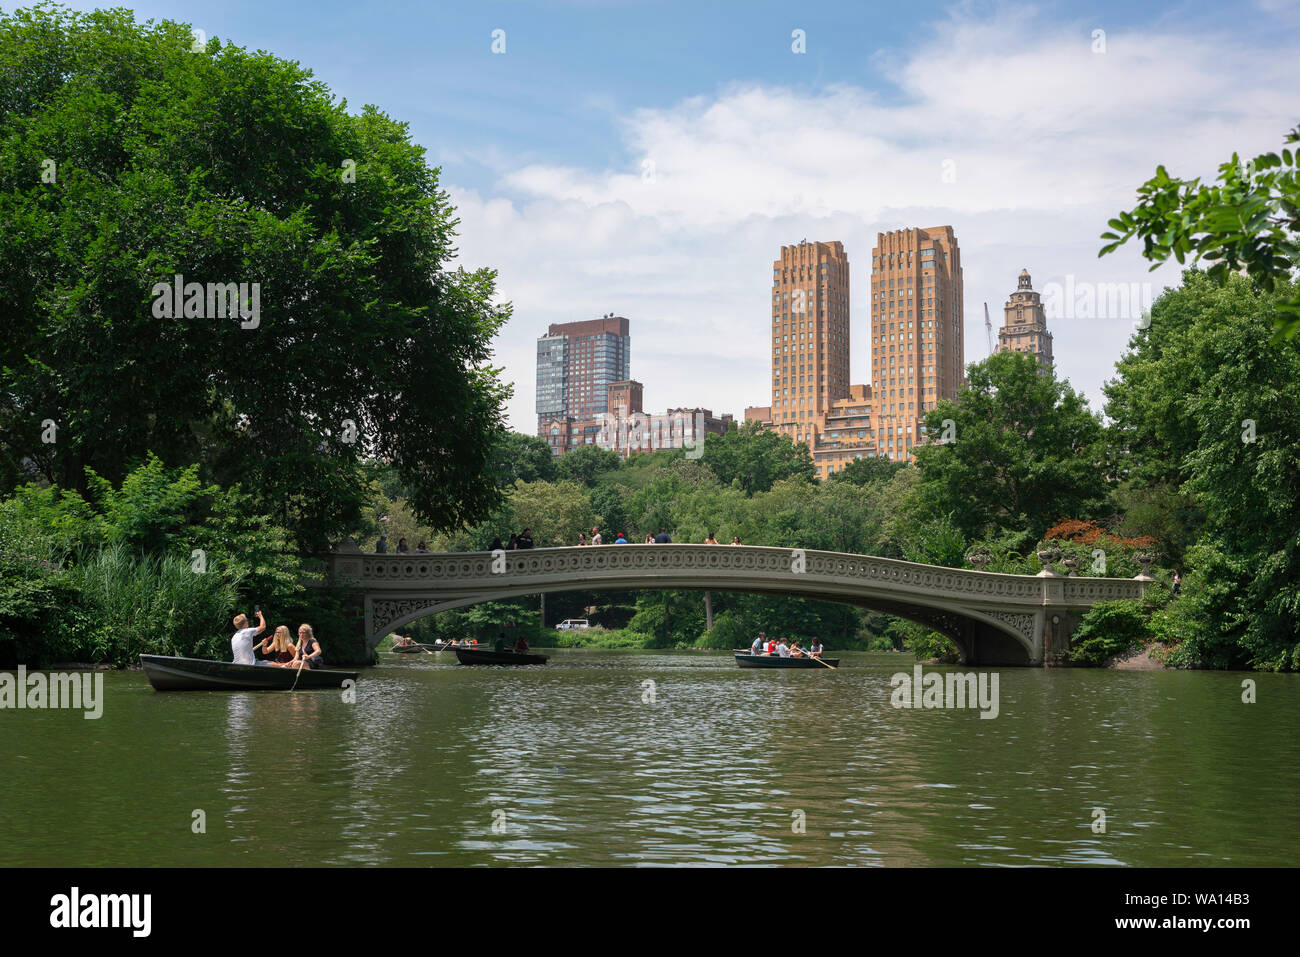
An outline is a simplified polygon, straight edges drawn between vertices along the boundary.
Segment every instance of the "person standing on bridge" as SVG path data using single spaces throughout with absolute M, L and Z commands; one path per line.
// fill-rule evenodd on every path
M 716 545 L 718 542 L 714 535 L 713 531 L 709 531 L 703 543 L 708 544 Z
M 387 553 L 387 538 L 386 534 L 381 533 L 377 541 L 375 548 L 375 552 L 378 554 L 383 554 Z
M 628 544 L 627 540 L 622 532 L 619 532 L 613 544 L 617 545 L 620 544 Z
M 522 534 L 518 537 L 516 545 L 517 549 L 532 549 L 535 545 L 529 528 L 525 528 Z
M 588 544 L 586 539 L 585 534 L 580 532 L 578 538 L 576 545 L 580 547 Z
M 671 539 L 665 528 L 661 527 L 657 536 L 655 536 L 654 543 L 663 544 L 671 543 Z
M 516 550 L 518 547 L 518 537 L 515 533 L 511 533 L 508 541 L 505 547 L 506 550 Z
M 598 528 L 598 527 L 593 526 L 591 533 L 591 545 L 596 546 L 603 544 L 603 540 Z

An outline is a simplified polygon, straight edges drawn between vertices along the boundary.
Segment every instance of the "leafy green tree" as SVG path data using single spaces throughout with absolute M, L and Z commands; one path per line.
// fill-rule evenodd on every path
M 538 600 L 530 596 L 522 600 L 478 603 L 464 610 L 463 619 L 469 634 L 484 642 L 492 643 L 504 632 L 510 645 L 521 635 L 531 642 L 535 640 L 541 629 L 540 611 L 535 607 L 527 607 L 521 602 L 526 601 L 534 603 Z
M 910 529 L 926 517 L 922 515 L 919 491 L 921 473 L 913 466 L 895 471 L 888 480 L 863 486 L 869 512 L 876 522 L 864 551 L 883 557 L 905 558 L 904 543 Z
M 29 483 L 17 489 L 12 497 L 0 503 L 0 552 L 47 564 L 63 564 L 84 548 L 98 545 L 103 539 L 104 532 L 100 517 L 86 500 L 77 493 L 51 486 Z
M 1164 166 L 1138 190 L 1139 205 L 1109 221 L 1110 230 L 1100 237 L 1109 241 L 1098 254 L 1102 257 L 1137 235 L 1144 241 L 1143 255 L 1157 267 L 1172 255 L 1180 263 L 1202 259 L 1212 264 L 1207 272 L 1217 283 L 1244 269 L 1264 291 L 1272 291 L 1278 281 L 1288 284 L 1300 259 L 1300 151 L 1284 148 L 1279 152 L 1266 152 L 1243 164 L 1236 153 L 1219 167 L 1218 183 L 1210 184 L 1170 177 Z M 1300 296 L 1292 294 L 1275 300 L 1275 343 L 1293 336 L 1300 327 Z M 1287 134 L 1286 143 L 1300 143 L 1300 126 Z
M 683 496 L 689 494 L 688 487 L 680 478 L 662 470 L 659 475 L 650 483 L 639 489 L 628 498 L 626 512 L 628 527 L 621 529 L 631 542 L 641 542 L 647 533 L 656 535 L 661 527 L 673 534 L 677 529 L 679 507 Z
M 197 465 L 171 471 L 151 452 L 145 464 L 129 473 L 118 487 L 92 472 L 88 475 L 91 497 L 104 545 L 123 544 L 133 556 L 172 557 L 190 565 L 196 574 L 206 574 L 219 568 L 223 577 L 242 585 L 246 592 L 261 602 L 285 602 L 302 588 L 303 565 L 292 553 L 287 533 L 258 512 L 252 498 L 237 489 L 226 490 L 199 482 Z
M 848 482 L 814 484 L 800 477 L 778 481 L 770 491 L 754 495 L 751 507 L 756 537 L 749 543 L 775 545 L 856 553 L 869 553 L 882 534 L 882 515 L 872 508 L 873 498 L 867 490 Z
M 613 483 L 602 482 L 590 491 L 590 501 L 597 520 L 586 531 L 598 524 L 601 530 L 603 540 L 610 543 L 619 530 L 624 530 L 627 522 L 625 501 L 626 493 L 623 486 Z
M 950 515 L 942 515 L 911 524 L 902 535 L 901 542 L 903 557 L 910 561 L 958 568 L 966 566 L 967 540 L 960 530 L 955 526 Z
M 1221 285 L 1197 271 L 1188 271 L 1179 289 L 1167 291 L 1156 304 L 1150 329 L 1140 331 L 1118 367 L 1119 377 L 1107 387 L 1108 409 L 1117 438 L 1112 441 L 1115 467 L 1151 489 L 1174 482 L 1204 516 L 1196 544 L 1185 552 L 1190 569 L 1171 619 L 1184 639 L 1179 661 L 1206 667 L 1300 668 L 1300 544 L 1294 516 L 1296 490 L 1300 488 L 1300 340 L 1273 341 L 1276 309 L 1296 293 L 1292 285 L 1279 282 L 1272 293 L 1261 292 L 1245 277 L 1231 276 Z
M 1144 482 L 1135 478 L 1121 482 L 1114 491 L 1113 496 L 1117 532 L 1126 537 L 1150 537 L 1154 542 L 1153 549 L 1165 565 L 1175 567 L 1182 562 L 1187 551 L 1197 540 L 1205 521 L 1204 511 L 1197 498 L 1187 488 L 1172 481 Z
M 1116 476 L 1146 485 L 1161 483 L 1178 486 L 1187 478 L 1185 462 L 1198 443 L 1198 428 L 1188 399 L 1204 386 L 1210 366 L 1204 347 L 1207 331 L 1213 326 L 1238 324 L 1244 311 L 1254 311 L 1254 298 L 1238 283 L 1229 288 L 1220 287 L 1200 271 L 1186 270 L 1179 289 L 1165 291 L 1152 306 L 1149 326 L 1137 330 L 1116 367 L 1116 377 L 1102 387 L 1106 398 L 1105 412 L 1110 422 L 1107 436 L 1109 457 Z
M 30 465 L 59 487 L 85 491 L 87 469 L 117 483 L 153 450 L 166 462 L 200 462 L 202 479 L 227 487 L 238 483 L 303 547 L 316 547 L 356 526 L 365 497 L 360 463 L 366 456 L 389 460 L 408 488 L 414 509 L 435 529 L 485 517 L 501 496 L 489 473 L 491 451 L 504 430 L 501 408 L 509 390 L 491 366 L 491 340 L 510 311 L 493 303 L 495 274 L 450 269 L 456 220 L 446 194 L 404 125 L 369 107 L 354 115 L 300 65 L 213 40 L 196 53 L 189 27 L 172 22 L 137 24 L 125 9 L 82 13 L 43 6 L 0 15 L 0 159 L 0 297 L 8 317 L 0 351 L 0 475 L 12 483 Z M 227 284 L 246 284 L 242 314 L 231 316 Z M 178 275 L 201 293 L 168 303 Z
M 915 455 L 921 478 L 919 493 L 926 512 L 932 516 L 951 513 L 953 525 L 969 540 L 1009 528 L 1029 530 L 1036 538 L 1062 516 L 1091 517 L 1105 502 L 1107 485 L 1103 461 L 1102 425 L 1083 397 L 1025 353 L 1003 352 L 968 367 L 968 385 L 952 400 L 941 401 L 925 418 L 929 435 L 942 438 L 949 420 L 955 432 L 951 441 L 920 446 Z
M 739 483 L 739 487 L 749 493 L 769 490 L 776 481 L 799 476 L 813 481 L 816 473 L 809 450 L 805 444 L 796 445 L 790 436 L 772 429 L 762 429 L 757 422 L 748 422 L 720 436 L 709 435 L 704 443 L 702 460 L 723 484 Z
M 853 460 L 837 472 L 831 473 L 830 482 L 847 482 L 859 486 L 868 485 L 887 480 L 900 470 L 909 467 L 907 463 L 900 462 L 877 456 L 872 456 Z
M 498 482 L 504 488 L 512 487 L 516 481 L 532 482 L 541 481 L 556 481 L 558 474 L 556 459 L 547 443 L 539 437 L 511 431 L 503 435 L 494 450 L 490 467 Z
M 555 473 L 558 479 L 577 483 L 589 488 L 595 485 L 602 475 L 619 468 L 621 460 L 617 452 L 594 445 L 583 445 L 559 457 L 555 464 Z
M 539 482 L 531 483 L 517 482 L 511 496 L 511 504 L 518 527 L 513 531 L 522 532 L 525 527 L 530 528 L 536 547 L 557 547 L 575 545 L 579 533 L 584 533 L 594 525 L 595 514 L 586 490 L 581 486 L 568 480 L 555 483 Z

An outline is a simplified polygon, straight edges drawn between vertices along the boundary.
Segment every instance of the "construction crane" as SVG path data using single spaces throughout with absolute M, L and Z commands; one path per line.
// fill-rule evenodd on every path
M 996 352 L 993 337 L 993 331 L 987 303 L 986 301 L 984 305 L 986 336 L 990 356 Z

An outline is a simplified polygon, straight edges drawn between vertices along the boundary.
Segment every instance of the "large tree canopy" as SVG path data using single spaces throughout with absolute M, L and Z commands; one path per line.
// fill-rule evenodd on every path
M 815 468 L 807 445 L 794 443 L 792 437 L 772 429 L 762 429 L 757 422 L 750 421 L 720 436 L 710 435 L 705 438 L 702 460 L 724 485 L 737 481 L 741 489 L 749 493 L 771 490 L 774 483 L 783 479 L 800 477 L 811 480 L 815 477 Z
M 455 214 L 406 127 L 369 106 L 354 116 L 298 64 L 212 40 L 198 50 L 188 27 L 172 22 L 137 24 L 124 9 L 81 14 L 38 7 L 0 16 L 0 302 L 5 330 L 0 355 L 0 448 L 8 487 L 35 470 L 64 488 L 85 489 L 87 469 L 118 481 L 153 450 L 169 465 L 199 462 L 205 477 L 224 485 L 239 482 L 305 544 L 318 544 L 356 524 L 364 492 L 359 463 L 369 456 L 393 463 L 421 517 L 439 529 L 482 518 L 501 497 L 488 461 L 503 432 L 501 405 L 509 391 L 489 364 L 491 339 L 509 312 L 493 302 L 495 273 L 450 270 Z M 171 287 L 178 276 L 204 290 L 166 314 L 160 284 Z M 248 283 L 244 316 L 218 315 L 227 284 Z
M 1300 543 L 1294 511 L 1300 494 L 1300 340 L 1273 341 L 1273 327 L 1279 305 L 1295 297 L 1293 284 L 1280 281 L 1272 293 L 1261 292 L 1242 276 L 1230 276 L 1221 286 L 1199 271 L 1188 271 L 1180 288 L 1167 291 L 1154 305 L 1151 326 L 1138 332 L 1106 391 L 1114 438 L 1112 455 L 1136 491 L 1181 487 L 1180 497 L 1166 499 L 1164 511 L 1148 518 L 1154 528 L 1187 509 L 1184 496 L 1197 511 L 1199 537 L 1187 556 L 1194 566 L 1182 605 L 1191 660 L 1201 664 L 1295 669 L 1300 666 Z
M 941 402 L 926 416 L 928 434 L 942 441 L 916 449 L 916 462 L 921 474 L 919 493 L 928 513 L 936 518 L 951 513 L 951 522 L 971 539 L 1007 528 L 1023 530 L 1037 539 L 1061 517 L 1092 517 L 1102 506 L 1107 490 L 1102 458 L 1102 424 L 1081 395 L 1049 372 L 1043 373 L 1036 358 L 1026 353 L 1002 352 L 969 367 L 967 385 L 954 400 Z

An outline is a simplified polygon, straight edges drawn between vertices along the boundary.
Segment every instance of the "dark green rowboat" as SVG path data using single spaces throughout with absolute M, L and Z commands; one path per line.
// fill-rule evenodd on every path
M 344 680 L 357 680 L 358 672 L 303 667 L 300 674 L 298 669 L 259 665 L 253 666 L 201 659 L 140 654 L 140 658 L 146 677 L 156 691 L 209 690 L 276 690 L 328 688 L 341 688 Z
M 545 664 L 549 657 L 544 655 L 504 651 L 458 647 L 455 651 L 459 663 L 463 665 L 522 665 Z
M 801 658 L 756 655 L 745 653 L 734 653 L 734 657 L 739 667 L 744 668 L 807 669 L 831 670 L 827 665 L 837 669 L 840 659 L 834 658 L 825 658 L 799 657 Z

